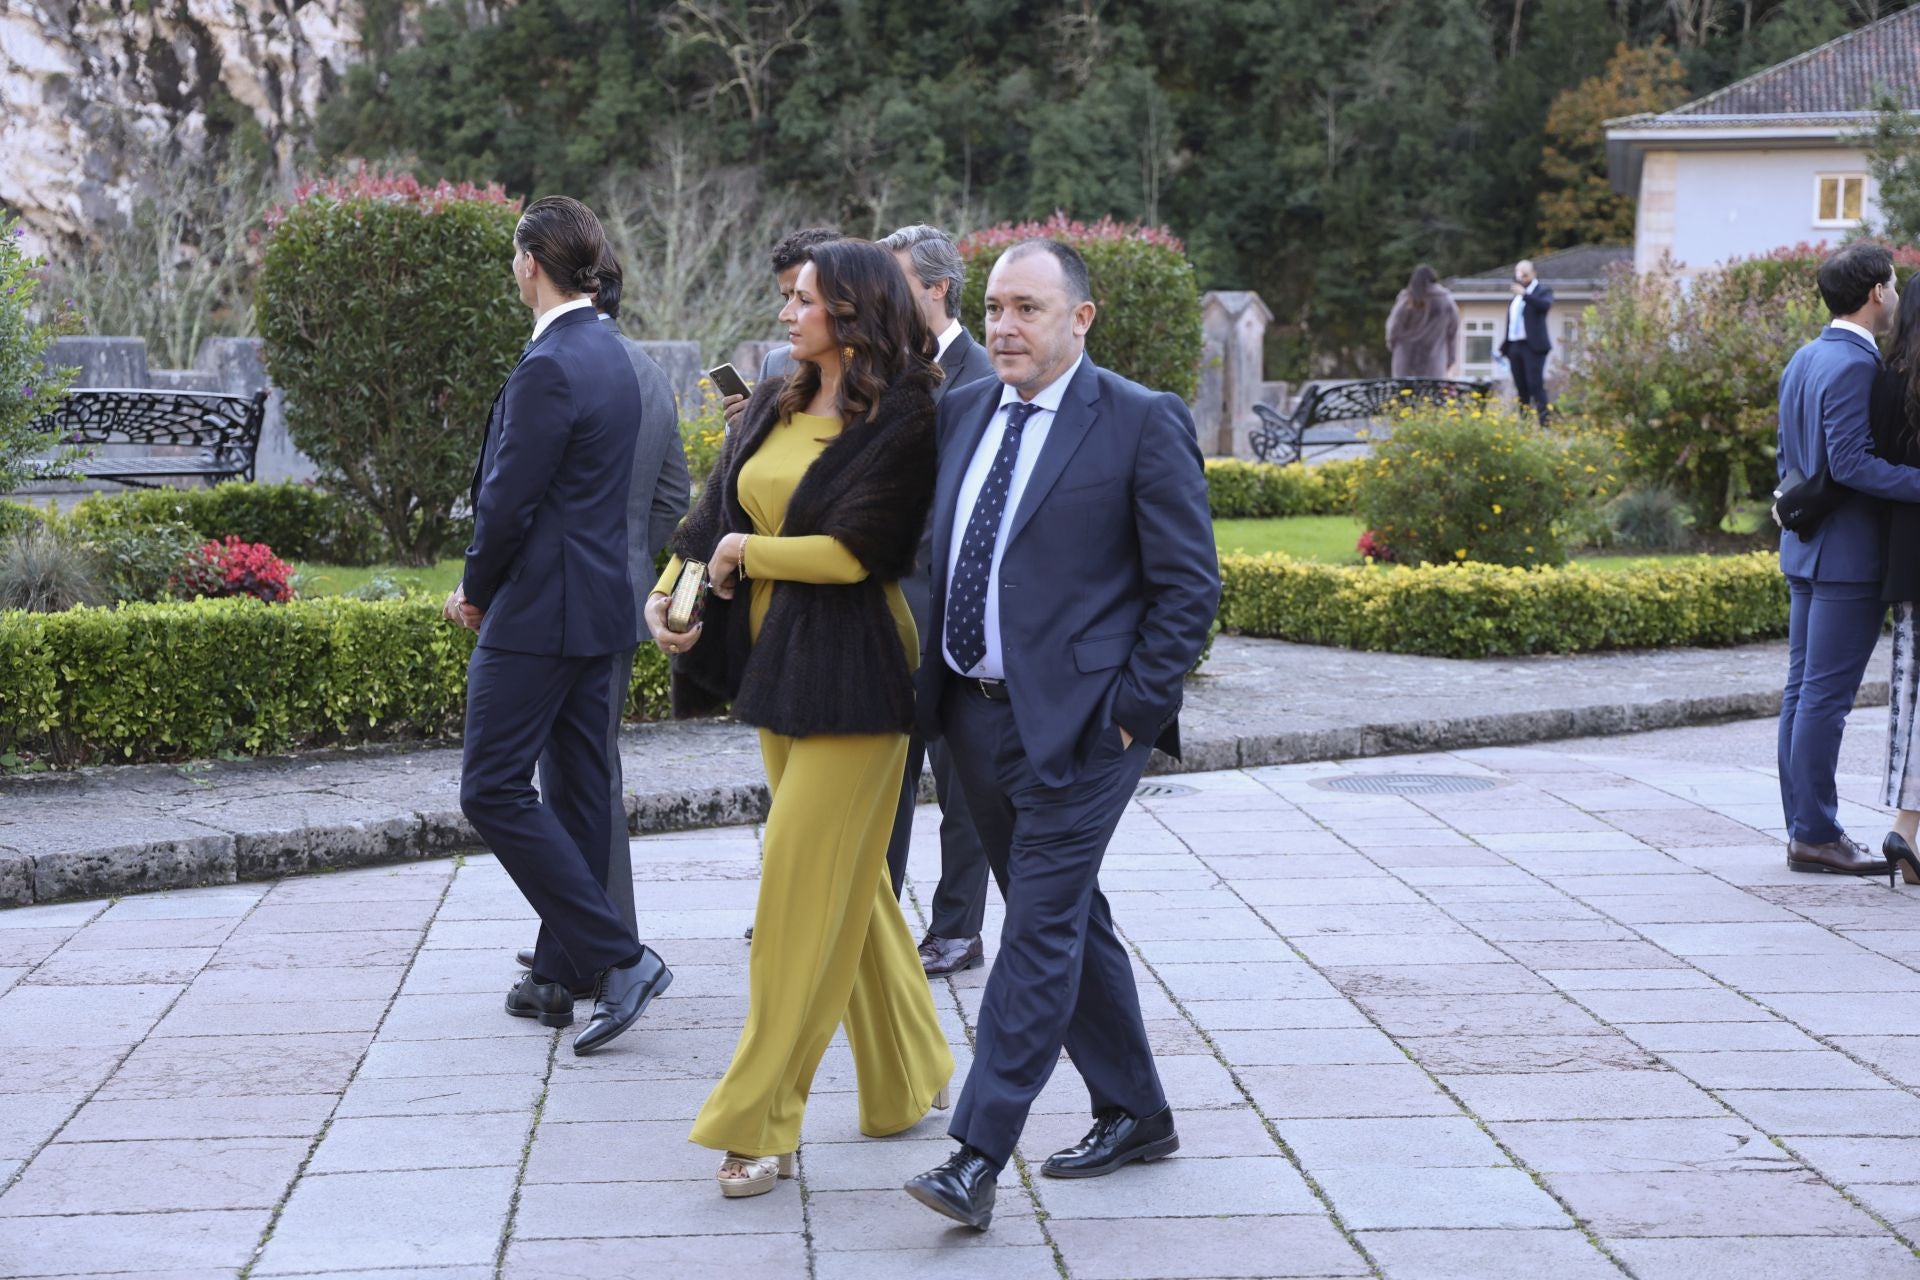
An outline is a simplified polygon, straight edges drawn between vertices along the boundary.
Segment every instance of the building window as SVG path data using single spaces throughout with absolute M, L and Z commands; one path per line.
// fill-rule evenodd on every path
M 1463 323 L 1465 338 L 1464 365 L 1469 366 L 1491 366 L 1494 358 L 1494 342 L 1495 322 L 1488 320 L 1468 320 Z
M 1816 177 L 1814 225 L 1818 227 L 1857 227 L 1862 221 L 1866 174 L 1823 174 Z

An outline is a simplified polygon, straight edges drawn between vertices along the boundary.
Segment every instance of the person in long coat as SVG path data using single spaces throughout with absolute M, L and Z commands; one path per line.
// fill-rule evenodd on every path
M 1434 269 L 1424 263 L 1415 269 L 1407 287 L 1400 292 L 1386 322 L 1386 341 L 1391 353 L 1391 376 L 1398 377 L 1446 378 L 1456 370 L 1460 323 L 1459 310 L 1450 293 L 1438 283 Z

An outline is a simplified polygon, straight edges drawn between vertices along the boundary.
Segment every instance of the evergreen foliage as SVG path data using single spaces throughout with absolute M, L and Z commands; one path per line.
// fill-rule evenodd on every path
M 270 375 L 286 393 L 286 420 L 294 444 L 314 460 L 328 489 L 359 504 L 380 526 L 393 556 L 402 564 L 432 564 L 454 536 L 453 508 L 467 493 L 491 402 L 529 334 L 529 315 L 517 298 L 509 270 L 518 206 L 498 189 L 444 183 L 429 189 L 407 177 L 383 178 L 363 172 L 348 180 L 303 186 L 291 206 L 273 213 L 255 302 Z

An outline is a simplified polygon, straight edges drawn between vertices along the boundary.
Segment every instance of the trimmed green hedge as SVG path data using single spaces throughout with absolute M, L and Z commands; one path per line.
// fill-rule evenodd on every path
M 1299 463 L 1283 465 L 1228 459 L 1207 459 L 1204 464 L 1208 482 L 1211 513 L 1217 519 L 1286 518 L 1304 516 L 1353 515 L 1362 459 L 1334 460 L 1309 467 Z
M 1338 566 L 1299 561 L 1280 554 L 1223 556 L 1222 626 L 1229 631 L 1251 636 L 1371 650 L 1467 658 L 1619 648 L 1734 644 L 1785 635 L 1788 615 L 1788 589 L 1772 552 L 1735 556 L 1702 556 L 1600 572 L 1575 567 L 1522 569 L 1474 563 L 1433 566 Z
M 172 522 L 185 524 L 202 538 L 219 541 L 233 535 L 248 543 L 265 543 L 284 559 L 360 565 L 371 563 L 381 546 L 378 527 L 346 501 L 326 491 L 297 483 L 268 484 L 231 481 L 209 488 L 136 490 L 86 496 L 63 519 L 78 534 Z
M 66 762 L 166 760 L 209 755 L 223 750 L 269 752 L 331 743 L 454 734 L 461 724 L 471 635 L 444 622 L 436 602 L 417 600 L 368 602 L 318 597 L 272 606 L 246 597 L 40 614 L 0 611 L 0 753 L 24 750 Z M 629 714 L 664 715 L 668 705 L 665 657 L 649 644 L 637 654 Z

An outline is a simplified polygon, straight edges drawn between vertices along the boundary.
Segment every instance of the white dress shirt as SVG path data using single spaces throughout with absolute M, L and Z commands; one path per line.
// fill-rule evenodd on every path
M 949 668 L 966 676 L 999 680 L 1005 679 L 1000 636 L 998 586 L 1008 527 L 1020 507 L 1025 488 L 1044 447 L 1052 423 L 1069 384 L 1084 360 L 1084 355 L 1030 401 L 1036 410 L 1026 419 L 990 567 L 984 609 L 985 656 L 973 670 L 962 670 L 951 651 L 948 632 L 943 626 L 943 656 Z M 950 538 L 947 582 L 951 585 L 969 520 L 1003 440 L 1008 419 L 1007 408 L 1021 400 L 1015 387 L 1004 384 L 1000 401 L 962 480 L 955 507 Z
M 962 332 L 962 327 L 957 318 L 951 320 L 946 328 L 937 338 L 937 345 L 936 360 L 943 358 L 946 351 Z
M 552 308 L 537 318 L 529 344 L 537 340 L 549 325 L 560 316 L 568 312 L 582 308 L 590 308 L 594 306 L 594 301 L 591 297 L 581 296 Z
M 1878 342 L 1874 335 L 1864 327 L 1855 323 L 1841 319 L 1834 319 L 1829 322 L 1831 327 L 1854 333 L 1865 339 L 1868 343 L 1878 349 Z
M 1533 291 L 1538 279 L 1528 284 L 1521 293 L 1516 295 L 1510 304 L 1508 332 L 1507 336 L 1510 341 L 1523 342 L 1526 336 L 1524 318 L 1524 299 Z

